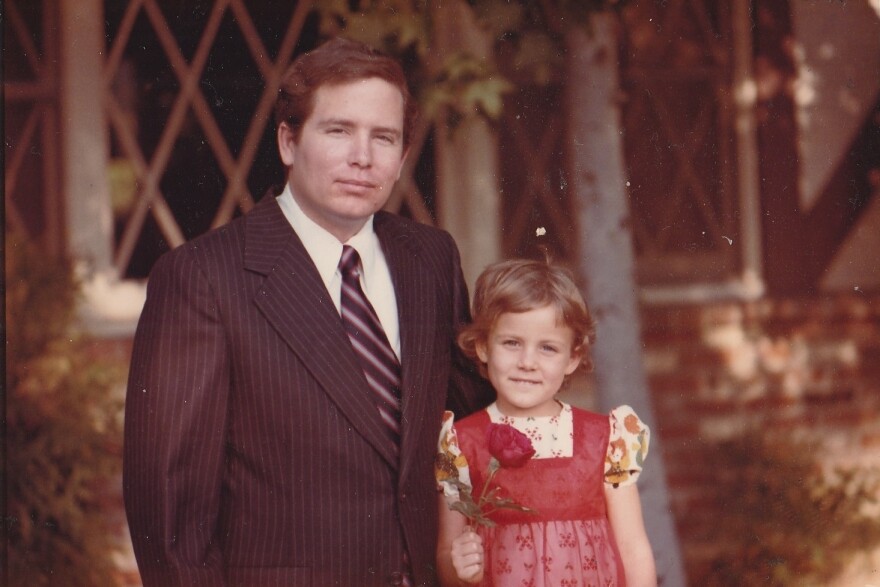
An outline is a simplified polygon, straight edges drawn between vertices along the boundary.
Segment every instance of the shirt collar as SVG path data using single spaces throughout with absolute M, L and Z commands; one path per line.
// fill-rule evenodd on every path
M 283 213 L 300 239 L 309 255 L 315 264 L 325 284 L 330 283 L 337 270 L 342 251 L 342 243 L 334 236 L 307 216 L 293 197 L 289 184 L 285 184 L 284 191 L 276 198 Z M 370 215 L 362 228 L 345 243 L 356 249 L 360 257 L 364 276 L 372 275 L 376 254 L 376 248 L 380 245 L 373 229 L 373 215 Z

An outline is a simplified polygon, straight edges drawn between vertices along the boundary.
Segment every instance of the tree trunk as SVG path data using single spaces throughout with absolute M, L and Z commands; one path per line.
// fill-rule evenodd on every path
M 592 350 L 600 409 L 605 411 L 622 404 L 629 404 L 652 429 L 651 450 L 639 485 L 647 530 L 656 558 L 660 585 L 677 586 L 685 584 L 674 521 L 670 510 L 659 430 L 654 417 L 643 363 L 634 258 L 617 96 L 619 91 L 615 17 L 609 13 L 599 13 L 592 18 L 592 29 L 570 27 L 566 34 L 567 62 L 566 104 L 568 118 L 567 161 L 580 230 L 578 269 L 584 281 L 586 298 L 597 322 L 597 342 Z

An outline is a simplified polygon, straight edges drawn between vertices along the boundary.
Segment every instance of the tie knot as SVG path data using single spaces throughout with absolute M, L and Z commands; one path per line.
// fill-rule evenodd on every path
M 358 276 L 359 256 L 357 250 L 348 245 L 343 245 L 343 249 L 339 264 L 339 269 L 343 276 Z

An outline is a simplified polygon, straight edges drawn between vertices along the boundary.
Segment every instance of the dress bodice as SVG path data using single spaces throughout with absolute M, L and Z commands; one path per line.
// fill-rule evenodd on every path
M 501 468 L 494 477 L 493 483 L 501 488 L 502 495 L 532 509 L 535 513 L 521 512 L 517 510 L 499 510 L 490 517 L 497 523 L 530 523 L 540 520 L 566 520 L 602 518 L 606 516 L 603 479 L 605 458 L 610 430 L 608 417 L 574 409 L 572 430 L 574 451 L 571 457 L 532 458 L 524 467 L 516 469 Z M 484 487 L 491 456 L 485 441 L 485 431 L 490 422 L 489 414 L 484 410 L 456 423 L 456 430 L 462 451 L 469 465 L 474 496 L 479 496 Z
M 625 587 L 626 580 L 617 545 L 607 514 L 605 491 L 636 482 L 648 450 L 650 432 L 629 406 L 621 406 L 604 416 L 562 404 L 561 416 L 517 419 L 502 415 L 494 405 L 453 424 L 453 414 L 445 415 L 439 446 L 440 460 L 453 468 L 438 468 L 438 481 L 449 503 L 459 500 L 459 486 L 469 487 L 476 501 L 488 482 L 491 457 L 486 434 L 491 424 L 508 424 L 526 435 L 537 451 L 521 468 L 499 468 L 487 489 L 534 511 L 504 508 L 485 514 L 495 525 L 477 525 L 476 530 L 483 540 L 486 567 L 482 587 L 517 585 L 553 587 L 560 585 L 602 585 L 608 587 Z

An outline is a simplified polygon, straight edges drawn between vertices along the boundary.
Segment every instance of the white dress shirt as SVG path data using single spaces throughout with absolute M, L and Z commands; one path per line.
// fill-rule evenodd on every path
M 396 297 L 389 268 L 378 238 L 373 229 L 373 216 L 369 217 L 360 231 L 344 243 L 316 223 L 305 214 L 293 196 L 288 183 L 277 199 L 283 213 L 299 237 L 317 269 L 337 310 L 340 311 L 341 277 L 338 266 L 344 244 L 351 246 L 359 253 L 362 267 L 360 280 L 362 289 L 374 308 L 389 341 L 396 354 L 400 359 L 400 335 Z

